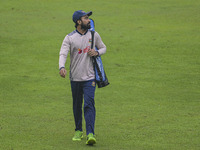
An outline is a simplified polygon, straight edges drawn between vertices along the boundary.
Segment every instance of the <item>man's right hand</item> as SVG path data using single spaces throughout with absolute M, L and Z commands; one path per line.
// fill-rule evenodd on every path
M 65 78 L 66 72 L 65 68 L 62 68 L 59 73 L 61 77 Z

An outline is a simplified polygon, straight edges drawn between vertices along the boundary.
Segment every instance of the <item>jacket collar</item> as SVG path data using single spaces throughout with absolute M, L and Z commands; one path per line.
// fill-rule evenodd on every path
M 76 28 L 76 32 L 82 36 L 82 35 L 86 35 L 88 31 L 88 30 L 83 34 L 81 34 Z

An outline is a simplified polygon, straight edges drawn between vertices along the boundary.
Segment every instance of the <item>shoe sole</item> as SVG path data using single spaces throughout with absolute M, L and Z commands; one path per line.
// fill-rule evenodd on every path
M 72 141 L 81 141 L 83 137 L 83 135 L 80 139 L 76 139 L 72 138 Z
M 87 145 L 91 145 L 96 144 L 96 140 L 93 138 L 89 139 L 86 143 Z

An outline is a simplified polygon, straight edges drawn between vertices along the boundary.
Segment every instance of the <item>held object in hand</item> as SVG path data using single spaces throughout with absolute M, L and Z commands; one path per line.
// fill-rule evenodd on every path
M 95 76 L 96 82 L 98 86 L 98 88 L 101 88 L 106 86 L 109 85 L 108 79 L 105 73 L 103 66 L 102 61 L 100 56 L 94 56 L 92 57 L 93 63 L 95 74 Z M 91 45 L 91 49 L 93 49 L 94 41 L 94 33 L 95 35 L 94 26 L 94 22 L 91 18 L 90 20 L 91 27 L 90 31 L 91 29 L 92 40 Z M 96 50 L 97 50 L 96 46 L 95 49 Z

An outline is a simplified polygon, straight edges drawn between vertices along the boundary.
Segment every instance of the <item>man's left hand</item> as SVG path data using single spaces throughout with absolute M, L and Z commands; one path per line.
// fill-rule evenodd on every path
M 98 56 L 99 53 L 95 50 L 93 49 L 89 49 L 88 51 L 88 55 L 92 56 L 90 57 L 94 56 Z

